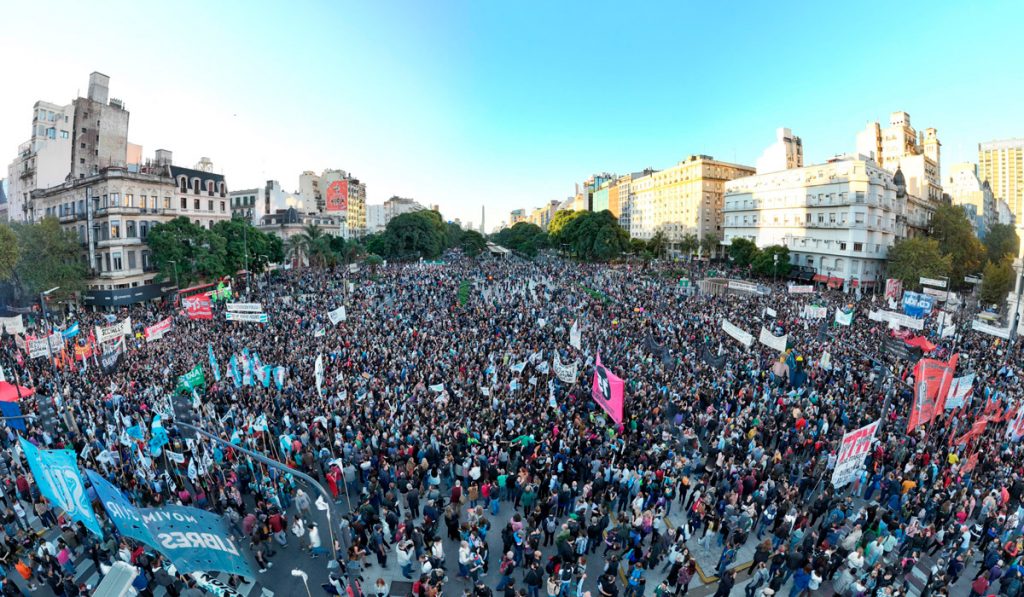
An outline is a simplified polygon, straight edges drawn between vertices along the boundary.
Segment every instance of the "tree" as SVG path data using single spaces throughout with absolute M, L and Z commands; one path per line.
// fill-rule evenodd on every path
M 789 273 L 791 266 L 789 259 L 789 249 L 781 245 L 771 245 L 762 250 L 757 253 L 752 262 L 752 270 L 764 276 L 779 277 L 785 278 Z
M 258 273 L 262 271 L 268 263 L 277 263 L 284 259 L 283 244 L 280 238 L 275 235 L 263 232 L 251 225 L 248 220 L 237 218 L 216 223 L 212 229 L 213 234 L 221 237 L 225 240 L 226 262 L 229 274 L 242 270 L 248 270 Z
M 477 256 L 486 249 L 486 240 L 483 235 L 476 231 L 472 230 L 468 230 L 463 232 L 459 241 L 459 248 L 466 254 L 470 256 Z
M 1016 257 L 1018 253 L 1020 240 L 1013 226 L 1006 224 L 995 224 L 985 235 L 984 243 L 986 250 L 988 260 L 992 263 L 1001 263 L 1006 256 Z
M 368 253 L 374 254 L 383 257 L 391 256 L 393 252 L 391 237 L 383 233 L 375 233 L 363 238 L 363 243 L 365 248 Z
M 927 277 L 937 279 L 948 276 L 951 270 L 951 256 L 941 254 L 938 240 L 918 237 L 899 241 L 889 249 L 887 271 L 889 277 L 901 279 L 905 289 L 920 290 L 919 277 Z
M 54 300 L 62 300 L 83 289 L 87 271 L 81 257 L 80 243 L 74 234 L 63 230 L 56 218 L 48 217 L 36 224 L 16 224 L 10 229 L 16 237 L 18 261 L 14 268 L 15 287 L 33 296 L 55 287 L 61 287 L 50 297 Z
M 643 253 L 648 252 L 648 246 L 647 242 L 642 239 L 638 238 L 631 238 L 629 242 L 629 252 L 635 255 L 640 255 Z
M 177 280 L 181 286 L 189 286 L 203 278 L 210 279 L 232 273 L 227 258 L 227 239 L 195 224 L 186 217 L 182 216 L 167 222 L 158 224 L 151 229 L 147 241 L 160 274 L 160 279 L 169 280 Z
M 746 238 L 738 237 L 732 239 L 728 249 L 728 253 L 734 265 L 742 268 L 751 264 L 758 252 L 758 248 L 754 242 Z
M 401 259 L 418 258 L 433 259 L 440 256 L 445 247 L 445 241 L 446 227 L 440 218 L 440 214 L 434 211 L 421 211 L 401 214 L 388 222 L 384 234 L 389 237 L 389 255 L 382 255 Z
M 527 222 L 517 222 L 513 227 L 503 229 L 493 236 L 493 242 L 531 258 L 537 255 L 538 250 L 547 247 L 549 242 L 547 233 L 537 225 Z
M 586 212 L 567 209 L 563 209 L 556 212 L 549 223 L 548 230 L 548 235 L 552 246 L 559 249 L 563 243 L 567 243 L 562 237 L 562 232 L 567 225 L 573 220 L 581 216 Z
M 9 280 L 14 274 L 20 255 L 17 235 L 10 227 L 4 224 L 0 224 L 0 280 Z
M 582 212 L 567 223 L 560 233 L 561 243 L 569 245 L 570 249 L 578 258 L 590 261 L 604 261 L 614 259 L 631 249 L 629 236 L 618 224 L 617 218 L 608 210 L 597 212 Z M 651 251 L 653 242 L 647 242 L 647 247 Z
M 937 241 L 942 255 L 951 257 L 949 274 L 952 287 L 961 287 L 964 283 L 963 278 L 967 275 L 978 273 L 982 268 L 985 257 L 985 249 L 975 235 L 963 209 L 958 206 L 942 204 L 932 216 L 930 236 Z
M 648 242 L 648 250 L 657 258 L 662 257 L 664 253 L 667 242 L 664 232 L 659 230 L 652 237 Z
M 303 231 L 292 238 L 297 238 L 297 243 L 308 258 L 311 265 L 325 266 L 332 265 L 337 261 L 337 257 L 331 249 L 331 237 L 324 232 L 317 224 L 308 224 L 303 227 Z
M 1013 288 L 1015 281 L 1015 274 L 1012 264 L 1012 257 L 1007 256 L 998 263 L 988 263 L 985 267 L 980 292 L 980 296 L 983 303 L 990 304 L 1002 305 L 1006 299 L 1007 295 Z
M 684 255 L 689 256 L 696 252 L 699 246 L 700 246 L 698 236 L 694 233 L 685 233 L 680 243 L 680 250 Z
M 384 262 L 383 258 L 378 255 L 369 255 L 365 258 L 364 262 L 370 269 L 372 274 L 376 276 L 377 268 Z
M 710 259 L 714 257 L 720 244 L 720 238 L 715 233 L 709 232 L 700 239 L 700 246 L 703 255 Z

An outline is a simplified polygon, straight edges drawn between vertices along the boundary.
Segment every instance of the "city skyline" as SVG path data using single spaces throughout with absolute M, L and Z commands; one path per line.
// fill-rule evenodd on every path
M 611 5 L 534 6 L 520 13 L 496 6 L 465 5 L 442 8 L 411 3 L 379 5 L 312 3 L 296 9 L 255 11 L 234 3 L 168 12 L 132 5 L 103 12 L 103 21 L 80 5 L 12 6 L 0 43 L 0 54 L 24 57 L 8 64 L 9 85 L 0 98 L 0 148 L 7 163 L 30 134 L 25 125 L 37 100 L 66 104 L 80 94 L 89 72 L 99 71 L 111 76 L 111 96 L 122 99 L 131 113 L 131 142 L 142 144 L 147 158 L 157 149 L 170 149 L 184 165 L 209 156 L 233 189 L 249 188 L 274 179 L 293 190 L 302 171 L 341 167 L 367 183 L 368 203 L 380 203 L 392 195 L 411 197 L 425 205 L 439 204 L 446 218 L 477 222 L 481 203 L 494 215 L 565 199 L 589 173 L 668 168 L 690 154 L 703 153 L 728 162 L 752 165 L 779 126 L 803 138 L 809 165 L 855 149 L 852 132 L 897 110 L 913 113 L 916 122 L 936 127 L 943 142 L 943 162 L 977 161 L 977 143 L 1024 135 L 1019 109 L 1024 83 L 1009 75 L 1015 55 L 1012 28 L 1024 11 L 1010 2 L 994 2 L 991 10 L 966 13 L 923 3 L 901 5 L 897 15 L 872 4 L 823 29 L 820 13 L 757 6 L 745 11 L 665 5 L 634 14 L 618 14 Z M 104 29 L 119 32 L 82 46 L 75 31 Z M 901 19 L 911 19 L 919 36 L 895 35 Z M 45 23 L 50 35 L 39 36 L 40 13 L 61 15 Z M 176 44 L 176 31 L 211 43 Z M 870 53 L 856 40 L 870 40 Z

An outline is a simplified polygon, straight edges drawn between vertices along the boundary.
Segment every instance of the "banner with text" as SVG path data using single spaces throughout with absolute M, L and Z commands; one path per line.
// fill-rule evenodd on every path
M 736 326 L 726 319 L 723 319 L 721 323 L 722 329 L 729 335 L 749 348 L 753 342 L 753 336 L 740 328 Z
M 832 483 L 835 488 L 840 488 L 848 484 L 856 478 L 870 449 L 880 421 L 876 420 L 868 425 L 847 433 L 843 436 L 832 477 Z
M 147 342 L 153 342 L 161 339 L 171 328 L 172 319 L 168 317 L 153 325 L 144 329 Z
M 781 336 L 775 336 L 766 328 L 762 326 L 759 337 L 759 341 L 763 344 L 771 348 L 780 352 L 784 352 L 787 346 L 788 334 Z

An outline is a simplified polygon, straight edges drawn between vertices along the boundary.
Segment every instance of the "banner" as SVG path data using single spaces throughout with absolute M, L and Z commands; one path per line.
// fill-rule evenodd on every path
M 777 312 L 773 308 L 767 307 L 765 309 L 765 315 L 773 318 L 777 317 Z
M 190 297 L 182 298 L 182 304 L 190 320 L 209 320 L 213 318 L 212 314 L 211 299 L 205 295 L 200 294 Z
M 1006 435 L 1011 441 L 1016 442 L 1020 441 L 1024 435 L 1024 407 L 1018 407 L 1016 416 L 1007 428 Z
M 208 344 L 208 355 L 211 368 L 214 375 L 215 382 L 219 382 L 221 378 L 220 369 L 213 350 L 212 344 Z
M 809 294 L 814 292 L 814 285 L 788 285 L 788 292 L 791 294 Z
M 801 313 L 801 317 L 811 319 L 821 319 L 827 317 L 827 307 L 815 305 L 804 305 Z
M 19 437 L 21 447 L 40 492 L 75 521 L 82 522 L 87 528 L 98 536 L 103 537 L 102 528 L 93 512 L 85 486 L 77 467 L 77 454 L 72 450 L 41 450 L 23 438 Z
M 835 467 L 832 476 L 832 484 L 837 489 L 846 485 L 857 477 L 866 457 L 869 452 L 880 421 L 877 420 L 856 430 L 844 434 L 840 445 Z
M 881 311 L 870 311 L 868 316 L 870 320 L 888 323 L 890 327 L 904 327 L 916 330 L 923 330 L 924 326 L 924 320 L 916 318 L 900 313 L 889 311 L 879 310 Z
M 113 349 L 103 353 L 100 357 L 100 366 L 104 373 L 109 374 L 113 373 L 116 370 L 120 363 L 123 352 L 123 350 L 120 344 L 113 347 Z
M 0 336 L 4 333 L 12 335 L 25 333 L 25 329 L 22 314 L 10 317 L 0 317 Z
M 969 396 L 973 394 L 973 386 L 976 374 L 970 373 L 963 376 L 954 378 L 951 384 L 948 395 L 945 401 L 945 410 L 952 410 L 964 406 Z
M 175 391 L 180 392 L 189 393 L 195 389 L 206 385 L 206 382 L 203 369 L 200 365 L 196 365 L 192 370 L 180 376 L 178 385 Z
M 835 322 L 841 325 L 848 326 L 852 325 L 853 319 L 853 311 L 846 312 L 842 309 L 837 309 L 835 313 Z
M 96 326 L 95 338 L 98 343 L 103 344 L 112 340 L 117 340 L 125 336 L 131 336 L 132 332 L 131 318 L 127 317 L 124 321 L 105 327 Z
M 919 281 L 921 285 L 933 286 L 933 287 L 945 289 L 947 285 L 945 280 L 941 280 L 924 277 L 920 277 Z
M 578 350 L 582 350 L 582 336 L 578 318 L 577 318 L 574 322 L 570 330 L 569 339 L 569 344 Z
M 91 344 L 80 345 L 76 344 L 73 349 L 74 351 L 74 356 L 75 360 L 84 362 L 87 359 L 93 356 L 93 348 Z
M 903 283 L 901 279 L 895 279 L 891 278 L 886 280 L 885 291 L 884 295 L 887 300 L 898 301 L 902 294 L 903 289 L 902 287 Z
M 571 365 L 567 366 L 562 363 L 557 349 L 554 356 L 553 365 L 556 377 L 563 383 L 571 385 L 575 383 L 578 376 L 578 362 L 574 361 Z
M 608 414 L 616 424 L 621 424 L 623 419 L 624 401 L 624 381 L 601 364 L 599 352 L 596 356 L 595 371 L 592 386 L 592 397 Z
M 123 493 L 95 471 L 87 470 L 87 474 L 110 518 L 121 534 L 141 542 L 155 549 L 168 558 L 181 573 L 215 571 L 255 578 L 252 570 L 222 517 L 199 509 L 168 504 L 159 508 L 137 508 L 125 497 Z
M 230 312 L 259 313 L 263 311 L 262 304 L 260 303 L 246 303 L 230 302 L 225 304 L 226 310 Z
M 1007 328 L 1000 328 L 983 322 L 979 320 L 974 320 L 972 323 L 972 329 L 983 333 L 1007 340 L 1009 339 L 1012 326 L 1012 322 Z
M 161 339 L 171 328 L 172 321 L 171 317 L 168 317 L 150 327 L 146 327 L 144 331 L 147 342 L 152 342 Z
M 749 348 L 753 344 L 753 336 L 733 324 L 726 319 L 722 319 L 721 326 L 726 333 Z
M 756 293 L 759 291 L 758 284 L 736 280 L 728 280 L 728 289 L 746 292 Z
M 788 334 L 779 337 L 775 336 L 766 328 L 762 326 L 759 337 L 759 341 L 763 344 L 771 348 L 780 352 L 784 352 L 787 346 Z
M 902 305 L 903 312 L 907 315 L 916 318 L 923 318 L 931 312 L 934 306 L 935 298 L 926 294 L 909 291 L 905 291 L 903 296 Z
M 908 433 L 912 432 L 918 426 L 928 424 L 944 410 L 944 403 L 952 381 L 959 355 L 955 353 L 948 363 L 934 359 L 922 359 L 915 366 L 913 370 L 914 380 L 914 398 L 908 420 Z
M 278 366 L 273 369 L 273 379 L 278 390 L 282 390 L 283 388 L 286 371 L 286 368 L 282 366 Z
M 65 340 L 69 340 L 79 335 L 80 331 L 80 327 L 78 322 L 76 322 L 61 332 L 61 333 Z
M 230 321 L 268 323 L 268 317 L 266 313 L 230 312 L 225 312 L 226 320 Z
M 45 357 L 52 353 L 48 339 L 48 338 L 37 338 L 27 340 L 27 351 L 31 359 Z
M 322 388 L 324 380 L 324 366 L 322 354 L 319 354 L 316 359 L 315 366 L 315 379 L 318 395 L 322 394 Z
M 336 325 L 339 321 L 345 321 L 347 318 L 346 309 L 344 305 L 332 311 L 328 312 L 328 316 L 330 321 L 332 325 Z

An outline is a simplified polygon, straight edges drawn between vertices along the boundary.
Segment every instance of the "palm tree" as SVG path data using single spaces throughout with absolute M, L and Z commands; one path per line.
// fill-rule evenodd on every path
M 308 254 L 306 240 L 303 234 L 297 234 L 287 238 L 286 249 L 287 258 L 298 263 L 300 266 L 304 261 L 304 257 Z
M 307 224 L 300 233 L 292 237 L 298 245 L 297 248 L 308 257 L 311 264 L 324 265 L 330 260 L 332 253 L 330 249 L 330 238 L 317 224 Z
M 699 241 L 697 235 L 694 233 L 686 233 L 683 237 L 680 243 L 680 249 L 683 254 L 688 257 L 696 251 L 699 245 Z

